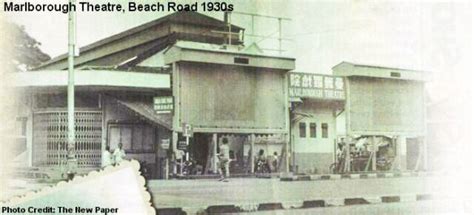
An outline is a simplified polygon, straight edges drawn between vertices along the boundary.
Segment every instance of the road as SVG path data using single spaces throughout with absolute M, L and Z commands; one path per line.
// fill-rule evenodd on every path
M 154 206 L 158 208 L 181 207 L 203 207 L 211 205 L 242 205 L 258 203 L 286 202 L 310 200 L 347 198 L 387 196 L 417 194 L 426 194 L 441 193 L 446 191 L 446 186 L 439 186 L 446 183 L 447 178 L 435 177 L 407 177 L 403 178 L 356 179 L 325 180 L 321 181 L 305 181 L 283 182 L 278 179 L 230 179 L 230 182 L 219 182 L 216 180 L 171 180 L 167 181 L 159 180 L 152 180 L 148 182 L 148 189 L 152 195 Z
M 239 215 L 286 215 L 299 214 L 304 215 L 317 214 L 338 215 L 361 214 L 382 214 L 386 215 L 393 214 L 405 214 L 403 215 L 418 214 L 472 214 L 472 206 L 465 201 L 459 200 L 428 200 L 426 201 L 399 203 L 393 203 L 375 204 L 365 205 L 349 206 L 303 209 L 288 210 L 266 211 L 262 211 L 247 213 L 239 213 Z

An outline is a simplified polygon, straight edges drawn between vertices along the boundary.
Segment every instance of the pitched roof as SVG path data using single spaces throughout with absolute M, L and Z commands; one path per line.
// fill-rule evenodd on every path
M 194 25 L 204 26 L 218 28 L 224 28 L 224 22 L 218 19 L 205 15 L 195 12 L 176 12 L 157 19 L 152 21 L 127 30 L 122 32 L 100 40 L 80 48 L 80 53 L 84 53 L 93 50 L 97 49 L 105 45 L 113 42 L 130 36 L 146 30 L 155 26 L 165 23 L 185 24 Z M 68 55 L 66 53 L 52 59 L 34 69 L 37 70 L 48 66 L 61 61 L 67 60 Z M 237 32 L 244 29 L 243 28 L 232 24 L 232 31 Z M 81 56 L 77 57 L 80 58 Z

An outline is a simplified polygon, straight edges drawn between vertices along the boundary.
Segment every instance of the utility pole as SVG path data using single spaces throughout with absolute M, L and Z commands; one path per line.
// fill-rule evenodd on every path
M 67 154 L 67 175 L 68 179 L 72 179 L 76 172 L 77 164 L 77 160 L 75 156 L 75 108 L 74 102 L 75 104 L 74 96 L 75 92 L 74 83 L 74 63 L 75 41 L 75 11 L 71 10 L 68 14 L 68 76 L 67 99 L 68 131 Z M 69 0 L 70 5 L 75 5 L 75 0 Z

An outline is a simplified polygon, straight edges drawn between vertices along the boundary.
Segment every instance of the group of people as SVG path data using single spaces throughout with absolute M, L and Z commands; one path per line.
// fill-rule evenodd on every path
M 126 158 L 125 150 L 121 147 L 123 147 L 122 143 L 119 143 L 117 148 L 112 153 L 109 146 L 106 146 L 106 148 L 102 155 L 102 167 L 104 168 L 108 166 L 121 164 L 120 163 Z
M 219 181 L 227 182 L 229 175 L 229 164 L 231 160 L 230 157 L 230 151 L 227 138 L 222 138 L 222 144 L 219 146 L 218 163 L 220 177 Z M 266 170 L 261 173 L 270 173 L 273 171 L 277 171 L 279 164 L 279 160 L 277 152 L 274 152 L 273 156 L 269 159 L 266 157 L 263 149 L 260 149 L 255 161 L 255 172 L 259 173 L 261 168 Z
M 255 170 L 254 171 L 258 173 L 266 173 L 277 172 L 279 165 L 279 158 L 277 152 L 274 152 L 272 156 L 269 159 L 265 154 L 265 153 L 263 149 L 260 149 L 256 160 Z

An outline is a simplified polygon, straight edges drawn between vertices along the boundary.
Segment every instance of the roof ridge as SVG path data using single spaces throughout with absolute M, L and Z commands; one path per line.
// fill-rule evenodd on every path
M 124 38 L 130 35 L 138 33 L 145 30 L 149 28 L 160 24 L 173 18 L 181 16 L 188 16 L 194 14 L 198 15 L 203 18 L 205 18 L 214 22 L 223 22 L 223 21 L 207 15 L 200 13 L 192 11 L 185 11 L 179 12 L 171 13 L 156 19 L 125 30 L 107 37 L 103 38 L 84 46 L 79 48 L 79 52 L 87 52 L 123 38 Z M 55 57 L 44 63 L 32 69 L 36 70 L 54 63 L 58 62 L 67 58 L 67 53 L 65 53 Z M 234 25 L 232 25 L 233 28 L 238 29 L 242 29 L 244 28 Z M 178 20 L 170 20 L 173 22 L 180 21 Z

